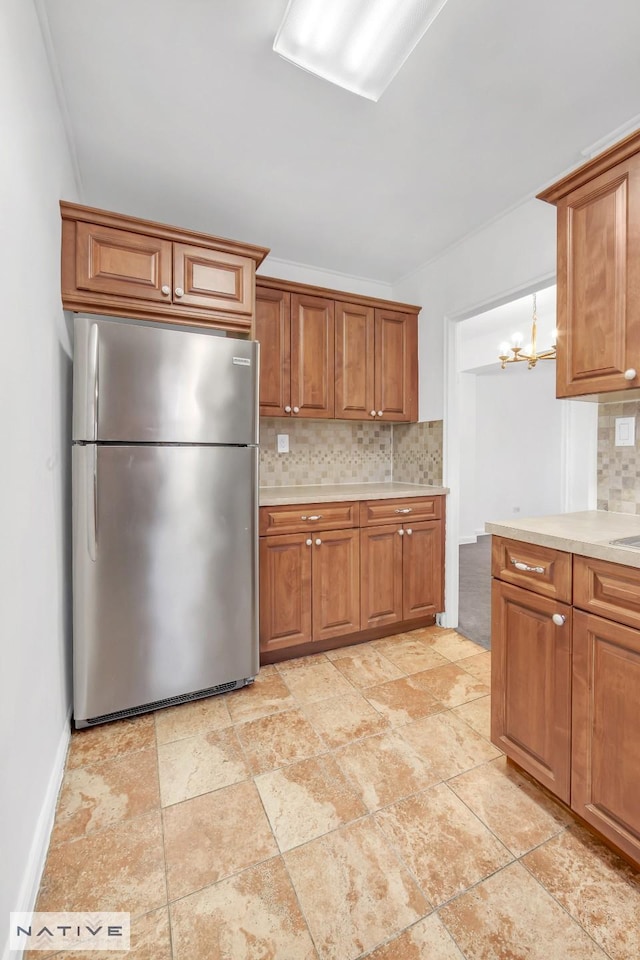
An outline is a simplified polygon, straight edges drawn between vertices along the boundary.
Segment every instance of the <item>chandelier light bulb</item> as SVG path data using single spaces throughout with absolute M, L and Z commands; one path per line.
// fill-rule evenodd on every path
M 522 347 L 523 336 L 521 332 L 515 332 L 512 336 L 512 342 L 513 346 L 518 347 Z

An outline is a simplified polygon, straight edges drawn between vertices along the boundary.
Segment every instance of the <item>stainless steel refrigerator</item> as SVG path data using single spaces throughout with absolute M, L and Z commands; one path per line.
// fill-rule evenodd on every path
M 244 686 L 259 670 L 257 593 L 258 345 L 197 328 L 79 316 L 75 318 L 72 454 L 73 548 L 74 720 L 78 728 Z

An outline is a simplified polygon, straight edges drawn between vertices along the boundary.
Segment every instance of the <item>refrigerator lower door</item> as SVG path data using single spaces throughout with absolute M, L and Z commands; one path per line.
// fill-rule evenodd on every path
M 105 446 L 90 444 L 73 446 L 74 711 L 76 724 L 217 686 L 256 675 L 259 667 L 257 605 L 257 447 Z

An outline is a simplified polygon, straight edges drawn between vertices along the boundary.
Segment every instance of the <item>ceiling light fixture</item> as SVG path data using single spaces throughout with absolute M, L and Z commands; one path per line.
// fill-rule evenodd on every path
M 533 303 L 533 309 L 531 342 L 523 351 L 522 342 L 522 334 L 518 332 L 512 335 L 511 344 L 505 342 L 500 345 L 500 354 L 501 368 L 505 369 L 507 363 L 528 362 L 528 369 L 534 368 L 539 360 L 556 359 L 556 347 L 557 329 L 553 331 L 554 342 L 552 348 L 537 354 L 537 326 L 536 293 L 532 295 Z M 510 350 L 514 356 L 508 355 Z
M 377 101 L 444 6 L 447 0 L 290 0 L 272 48 L 285 59 L 302 68 L 363 97 Z

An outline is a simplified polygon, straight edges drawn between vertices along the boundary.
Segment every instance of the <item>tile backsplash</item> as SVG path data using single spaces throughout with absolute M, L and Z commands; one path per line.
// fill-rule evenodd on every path
M 616 403 L 600 404 L 598 418 L 597 505 L 598 509 L 634 514 L 640 514 L 640 453 L 638 449 L 638 416 L 640 412 L 640 401 L 627 401 Z M 636 446 L 615 447 L 615 417 L 634 417 L 636 421 Z
M 301 420 L 290 418 L 260 418 L 260 485 L 271 486 L 331 483 L 402 481 L 417 483 L 441 483 L 442 469 L 442 422 L 394 425 L 377 422 Z M 278 454 L 276 450 L 276 434 L 288 434 L 290 453 Z
M 435 421 L 393 425 L 393 479 L 409 483 L 442 484 L 443 450 L 443 421 Z

